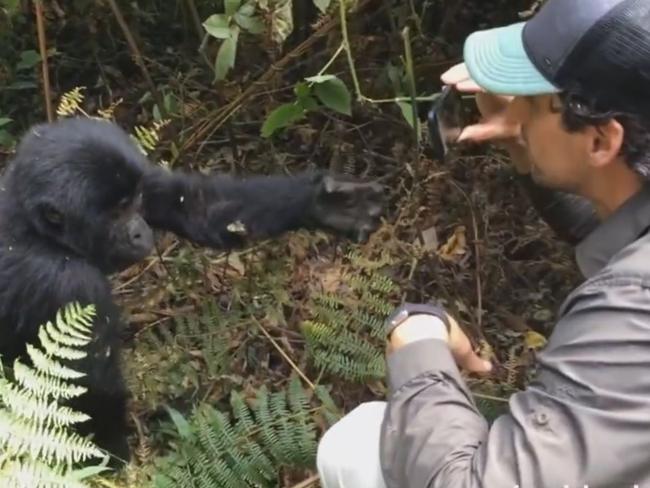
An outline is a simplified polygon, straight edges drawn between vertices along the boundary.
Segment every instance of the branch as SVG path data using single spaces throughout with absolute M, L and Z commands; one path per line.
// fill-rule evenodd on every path
M 43 12 L 43 8 L 41 0 L 34 0 L 36 14 L 39 50 L 41 58 L 42 78 L 46 111 L 48 122 L 52 122 L 54 117 L 51 100 L 51 96 L 49 76 L 48 60 L 45 33 L 45 25 Z
M 134 58 L 134 60 L 139 67 L 148 85 L 153 97 L 157 104 L 161 115 L 163 118 L 167 116 L 163 101 L 147 69 L 140 51 L 128 25 L 120 9 L 115 0 L 108 0 L 108 2 L 124 35 Z

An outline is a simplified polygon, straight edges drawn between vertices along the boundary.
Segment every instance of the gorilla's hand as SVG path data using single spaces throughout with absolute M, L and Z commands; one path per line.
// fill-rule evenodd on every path
M 385 208 L 384 190 L 383 186 L 375 182 L 363 182 L 353 177 L 325 175 L 320 181 L 316 189 L 309 214 L 310 219 L 319 227 L 327 228 L 336 233 L 350 237 L 359 242 L 363 242 L 380 226 L 380 220 Z

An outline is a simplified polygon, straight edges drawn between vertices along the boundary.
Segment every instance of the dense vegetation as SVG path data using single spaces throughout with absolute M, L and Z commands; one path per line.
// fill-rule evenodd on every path
M 526 385 L 535 353 L 553 324 L 554 310 L 576 279 L 571 250 L 559 244 L 529 207 L 502 155 L 486 147 L 470 147 L 445 163 L 431 158 L 423 121 L 442 71 L 459 60 L 463 38 L 475 28 L 514 21 L 526 15 L 532 0 L 349 0 L 341 4 L 335 0 L 169 0 L 44 2 L 42 14 L 30 0 L 0 0 L 0 148 L 9 157 L 16 140 L 30 123 L 47 119 L 47 99 L 53 118 L 79 114 L 111 116 L 131 131 L 155 164 L 237 174 L 292 172 L 310 165 L 379 179 L 390 187 L 390 213 L 379 231 L 362 246 L 318 233 L 296 232 L 240 252 L 222 253 L 196 248 L 170 235 L 160 236 L 156 252 L 146 262 L 114 277 L 118 298 L 130 327 L 126 353 L 136 460 L 119 478 L 103 472 L 83 472 L 78 478 L 102 486 L 301 487 L 318 486 L 313 463 L 317 440 L 325 428 L 364 399 L 384 397 L 385 389 L 381 320 L 402 300 L 441 299 L 463 325 L 482 353 L 501 365 L 489 379 L 468 378 L 481 409 L 492 418 L 506 405 L 508 394 Z M 6 420 L 14 407 L 3 393 Z M 48 77 L 44 83 L 42 65 L 45 52 Z M 75 452 L 71 444 L 57 455 Z M 66 421 L 79 420 L 67 411 Z

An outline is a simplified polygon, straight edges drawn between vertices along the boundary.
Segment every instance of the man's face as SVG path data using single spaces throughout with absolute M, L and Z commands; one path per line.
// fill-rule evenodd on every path
M 578 192 L 584 185 L 589 175 L 590 167 L 588 163 L 590 138 L 587 133 L 579 132 L 568 132 L 562 124 L 560 110 L 561 104 L 559 98 L 555 95 L 536 95 L 538 96 L 517 97 L 513 100 L 512 109 L 517 111 L 517 117 L 521 122 L 521 135 L 526 144 L 531 165 L 531 174 L 534 180 L 545 186 L 565 191 Z

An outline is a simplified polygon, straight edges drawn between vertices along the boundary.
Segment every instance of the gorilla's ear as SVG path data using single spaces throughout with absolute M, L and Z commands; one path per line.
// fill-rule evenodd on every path
M 59 232 L 63 230 L 64 226 L 64 214 L 58 210 L 54 204 L 47 202 L 42 202 L 38 204 L 37 210 L 39 222 L 44 228 L 50 231 Z

